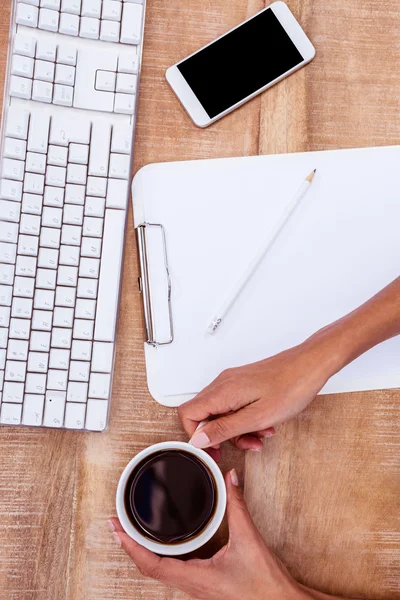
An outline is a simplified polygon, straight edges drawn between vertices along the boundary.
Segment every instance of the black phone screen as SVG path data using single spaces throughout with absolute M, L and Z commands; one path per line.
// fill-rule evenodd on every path
M 215 117 L 301 63 L 304 59 L 271 9 L 267 9 L 204 49 L 177 65 L 179 70 L 211 119 Z

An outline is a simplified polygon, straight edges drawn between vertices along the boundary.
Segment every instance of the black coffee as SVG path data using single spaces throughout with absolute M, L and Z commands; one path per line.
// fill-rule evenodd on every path
M 163 450 L 146 457 L 131 473 L 125 491 L 125 507 L 127 515 L 138 530 L 148 538 L 164 543 L 171 544 L 185 541 L 196 536 L 206 527 L 214 512 L 217 498 L 216 484 L 212 475 L 204 463 L 192 454 L 179 450 Z

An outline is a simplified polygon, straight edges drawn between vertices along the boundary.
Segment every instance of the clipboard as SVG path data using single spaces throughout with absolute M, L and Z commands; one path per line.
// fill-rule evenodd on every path
M 155 400 L 166 406 L 176 406 L 192 398 L 224 369 L 260 360 L 301 342 L 314 332 L 353 310 L 397 277 L 400 269 L 400 146 L 153 164 L 142 167 L 132 182 L 132 195 L 140 261 L 140 277 L 146 334 L 145 355 L 149 391 Z M 400 341 L 399 337 L 383 343 L 366 353 L 329 380 L 321 393 L 335 393 L 400 387 Z M 317 173 L 311 188 L 250 281 L 216 335 L 206 333 L 207 322 L 229 289 L 254 256 L 263 238 L 277 220 L 307 174 L 316 167 Z

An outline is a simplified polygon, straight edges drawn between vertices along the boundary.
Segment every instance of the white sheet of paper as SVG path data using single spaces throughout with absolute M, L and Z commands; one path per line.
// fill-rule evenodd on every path
M 139 172 L 132 183 L 136 226 L 144 220 L 163 224 L 165 228 L 172 285 L 172 304 L 175 339 L 171 345 L 146 350 L 149 388 L 158 401 L 171 405 L 179 403 L 179 395 L 195 395 L 224 369 L 263 359 L 301 342 L 315 331 L 353 310 L 398 276 L 400 271 L 400 147 L 391 147 L 149 165 Z M 400 337 L 382 344 L 358 359 L 330 380 L 323 391 L 328 393 L 400 387 Z M 305 178 L 315 167 L 317 173 L 311 188 L 214 336 L 205 333 L 207 326 L 214 313 L 257 252 L 272 227 Z M 159 293 L 153 306 L 154 312 L 166 314 L 163 293 Z M 150 275 L 152 288 L 157 289 L 159 276 Z M 157 250 L 149 242 L 149 255 Z

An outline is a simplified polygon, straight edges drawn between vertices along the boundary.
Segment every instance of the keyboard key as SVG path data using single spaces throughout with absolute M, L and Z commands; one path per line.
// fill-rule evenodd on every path
M 95 86 L 96 90 L 102 91 L 115 92 L 116 74 L 108 71 L 103 71 L 99 70 L 96 74 L 96 82 Z M 103 24 L 102 27 L 103 29 Z
M 137 75 L 125 74 L 119 73 L 117 77 L 116 92 L 128 94 L 136 94 L 137 82 Z
M 7 360 L 6 363 L 5 376 L 5 380 L 8 381 L 24 382 L 26 374 L 26 363 L 21 361 L 17 361 Z
M 32 320 L 32 329 L 36 330 L 45 331 L 51 331 L 52 325 L 53 313 L 52 311 L 38 310 L 34 310 Z
M 16 159 L 21 160 L 25 160 L 26 154 L 26 141 L 13 138 L 6 138 L 4 146 L 4 157 Z
M 56 306 L 72 308 L 74 307 L 75 303 L 76 290 L 74 288 L 61 286 L 57 286 L 56 291 L 56 298 L 55 302 Z
M 17 24 L 22 25 L 29 27 L 36 28 L 38 25 L 38 7 L 19 2 L 17 6 L 16 20 Z
M 31 58 L 35 57 L 36 44 L 36 40 L 29 36 L 19 33 L 17 33 L 14 39 L 14 53 L 20 55 L 26 56 Z M 38 0 L 36 6 L 38 6 Z
M 0 262 L 2 263 L 11 264 L 15 264 L 16 260 L 16 251 L 17 247 L 15 244 L 1 243 L 0 244 Z
M 37 195 L 28 193 L 24 193 L 22 199 L 22 212 L 25 213 L 37 215 L 41 215 L 43 199 L 41 195 Z
M 32 80 L 13 75 L 10 78 L 10 87 L 9 92 L 11 96 L 28 100 L 31 98 L 32 90 Z
M 34 289 L 35 279 L 27 277 L 22 277 L 16 276 L 14 282 L 14 296 L 29 298 L 33 298 L 34 294 Z
M 69 358 L 70 354 L 69 350 L 56 349 L 52 349 L 50 353 L 50 358 L 49 365 L 51 369 L 68 370 L 70 362 Z
M 44 174 L 46 169 L 46 155 L 30 152 L 28 152 L 26 160 L 26 171 L 33 173 L 40 174 Z
M 50 145 L 49 147 L 47 160 L 49 165 L 65 167 L 67 166 L 68 153 L 68 149 L 64 147 Z
M 91 300 L 79 298 L 76 303 L 75 317 L 78 319 L 95 319 L 96 302 L 95 300 Z
M 78 226 L 66 225 L 62 225 L 62 244 L 80 246 L 81 240 L 82 228 Z
M 13 283 L 14 276 L 14 272 L 15 268 L 14 265 L 8 264 L 0 264 L 0 284 L 11 286 Z
M 47 268 L 37 268 L 36 285 L 37 288 L 50 289 L 56 289 L 56 281 L 57 273 L 55 270 L 51 270 Z
M 57 208 L 45 206 L 42 213 L 42 226 L 46 227 L 61 228 L 62 222 L 63 212 L 61 208 Z
M 28 371 L 35 373 L 47 373 L 48 366 L 49 354 L 42 352 L 36 352 L 30 351 L 28 358 Z
M 91 277 L 97 279 L 99 275 L 100 263 L 100 259 L 88 258 L 82 258 L 80 263 L 79 272 L 79 277 Z
M 122 4 L 120 1 L 112 0 L 103 0 L 102 19 L 113 21 L 120 21 L 122 13 Z
M 102 20 L 101 23 L 100 39 L 104 41 L 113 42 L 118 42 L 120 38 L 120 23 L 118 22 L 106 20 Z M 103 89 L 98 87 L 97 89 Z
M 9 326 L 10 316 L 10 307 L 6 306 L 0 306 L 0 327 L 2 328 L 7 327 Z M 2 362 L 2 358 L 3 354 L 1 353 L 3 352 L 1 349 L 0 354 L 0 365 Z M 0 366 L 0 370 L 4 368 L 4 365 Z
M 51 335 L 49 332 L 37 331 L 32 331 L 30 339 L 30 350 L 44 352 L 48 352 L 50 349 L 50 339 Z
M 106 197 L 107 187 L 107 178 L 94 177 L 90 176 L 87 181 L 87 195 L 90 196 L 102 197 Z
M 57 85 L 57 83 L 54 87 L 53 103 L 57 105 L 71 107 L 73 103 L 73 88 L 68 86 L 62 85 Z
M 100 218 L 104 217 L 105 209 L 105 198 L 87 197 L 85 204 L 85 215 L 95 217 L 100 217 Z
M 0 285 L 0 306 L 11 306 L 12 302 L 12 286 Z
M 18 360 L 27 361 L 28 355 L 28 341 L 11 339 L 9 341 L 7 352 L 7 358 L 11 360 Z M 6 400 L 11 402 L 14 400 Z
M 100 258 L 101 252 L 102 240 L 98 238 L 94 238 L 82 237 L 81 256 L 83 257 L 87 257 Z
M 45 405 L 43 425 L 50 427 L 62 427 L 64 419 L 65 406 L 66 400 L 66 392 L 51 391 L 47 391 L 45 398 Z
M 118 65 L 118 71 L 121 73 L 134 74 L 138 73 L 139 69 L 139 57 L 136 48 L 132 48 L 130 52 L 121 54 L 119 58 Z
M 28 136 L 29 113 L 19 107 L 12 106 L 9 107 L 7 115 L 6 130 L 5 132 L 6 136 L 15 138 L 23 140 L 26 140 Z
M 44 310 L 53 310 L 54 306 L 55 292 L 51 290 L 36 289 L 34 299 L 34 308 Z
M 54 32 L 58 32 L 59 20 L 59 15 L 58 11 L 41 8 L 39 14 L 39 22 L 38 26 L 40 30 L 41 29 Z
M 75 81 L 75 68 L 67 65 L 57 64 L 56 69 L 55 79 L 55 83 L 68 86 L 73 86 Z
M 35 79 L 40 80 L 46 82 L 53 83 L 54 79 L 55 66 L 54 63 L 43 60 L 36 60 L 35 65 Z
M 25 425 L 34 426 L 39 426 L 42 424 L 44 401 L 44 395 L 30 394 L 25 394 L 24 399 L 22 419 L 22 423 Z
M 3 424 L 14 425 L 18 425 L 21 420 L 22 404 L 9 404 L 4 401 L 1 405 L 0 422 Z
M 53 328 L 52 332 L 51 343 L 51 347 L 56 348 L 65 348 L 67 349 L 71 348 L 72 330 L 65 329 L 61 328 Z
M 24 192 L 41 195 L 44 190 L 44 176 L 39 174 L 26 173 L 24 183 Z
M 83 206 L 73 205 L 65 205 L 63 213 L 63 223 L 75 225 L 82 225 L 83 221 Z
M 42 226 L 40 234 L 40 247 L 45 248 L 58 249 L 60 246 L 60 242 L 61 234 L 60 229 L 43 227 Z
M 45 374 L 31 373 L 28 372 L 26 377 L 25 388 L 25 392 L 35 394 L 44 394 L 46 387 L 46 380 L 47 376 Z
M 87 177 L 87 168 L 85 165 L 73 164 L 69 164 L 67 172 L 67 182 L 72 184 L 85 185 Z
M 45 248 L 39 248 L 38 266 L 43 269 L 52 269 L 56 270 L 58 265 L 58 250 Z M 55 289 L 53 288 L 47 288 L 50 289 Z M 56 275 L 58 273 L 55 271 Z
M 42 8 L 46 8 L 58 11 L 60 8 L 60 0 L 41 0 L 41 6 Z
M 89 237 L 96 237 L 101 238 L 103 230 L 103 219 L 91 217 L 85 217 L 83 224 L 83 235 Z
M 46 176 L 46 185 L 58 187 L 65 187 L 66 181 L 66 169 L 62 167 L 48 166 Z
M 12 309 L 11 311 L 12 317 L 22 318 L 26 319 L 30 319 L 32 315 L 32 309 L 33 303 L 32 299 L 28 298 L 23 298 L 15 297 L 12 302 Z
M 77 284 L 78 274 L 78 268 L 71 266 L 60 266 L 58 270 L 57 284 L 60 286 L 69 286 L 75 288 Z
M 71 358 L 75 360 L 82 361 L 90 361 L 91 357 L 92 347 L 92 342 L 90 341 L 73 340 L 72 347 Z
M 141 40 L 141 35 L 143 15 L 143 6 L 139 4 L 124 3 L 121 31 L 121 42 L 127 44 L 139 44 Z
M 72 36 L 77 37 L 79 33 L 79 28 L 80 20 L 78 16 L 71 14 L 65 13 L 61 13 L 59 31 L 60 33 Z
M 82 17 L 80 25 L 80 31 L 79 33 L 80 37 L 92 39 L 99 39 L 100 20 L 95 18 L 86 17 Z
M 88 17 L 101 18 L 101 0 L 82 0 L 82 9 L 81 13 L 83 17 Z
M 117 93 L 115 96 L 114 112 L 117 113 L 129 115 L 133 115 L 135 109 L 135 105 L 136 97 L 135 95 Z
M 81 0 L 62 0 L 61 9 L 62 12 L 70 13 L 76 15 L 80 15 L 81 9 Z
M 5 349 L 7 346 L 9 329 L 1 327 L 0 330 L 0 348 Z M 0 389 L 1 389 L 4 372 L 0 372 L 0 384 L 1 382 Z
M 64 189 L 62 188 L 49 186 L 45 186 L 44 203 L 45 206 L 50 206 L 62 208 L 64 201 Z
M 26 277 L 35 277 L 36 273 L 36 267 L 37 261 L 36 257 L 24 256 L 17 256 L 16 268 L 15 271 L 16 275 Z
M 114 352 L 114 344 L 108 343 L 94 342 L 93 347 L 92 366 L 91 364 L 92 371 L 97 372 L 107 373 L 111 373 L 112 371 Z
M 67 184 L 65 192 L 65 203 L 72 204 L 84 205 L 85 199 L 85 186 L 77 185 Z
M 80 250 L 78 246 L 73 246 L 61 245 L 60 252 L 60 256 L 59 261 L 60 265 L 79 266 L 79 260 Z M 66 209 L 68 205 L 64 208 Z
M 38 153 L 47 154 L 50 122 L 50 117 L 45 115 L 42 113 L 36 113 L 31 117 L 29 130 L 28 151 Z
M 53 98 L 53 84 L 37 80 L 35 80 L 33 84 L 32 99 L 36 101 L 47 103 L 51 103 Z
M 90 149 L 89 175 L 101 177 L 107 177 L 109 165 L 109 158 L 111 138 L 111 125 L 106 123 L 94 122 L 92 130 L 92 135 Z
M 130 158 L 128 155 L 118 154 L 111 154 L 110 161 L 110 166 L 109 173 L 110 177 L 119 179 L 123 179 L 127 180 L 130 176 L 131 169 Z
M 0 200 L 0 208 L 2 219 L 7 222 L 17 223 L 19 220 L 21 206 L 15 202 Z M 2 184 L 1 191 L 4 192 L 5 188 Z M 6 187 L 11 193 L 11 188 Z
M 19 181 L 23 181 L 24 177 L 24 163 L 19 160 L 15 160 L 4 157 L 2 167 L 2 174 L 5 179 L 7 179 Z
M 71 144 L 69 150 L 69 162 L 75 164 L 86 165 L 88 164 L 89 156 L 89 146 L 80 144 Z
M 94 324 L 92 320 L 87 320 L 75 319 L 74 323 L 73 334 L 73 338 L 76 339 L 87 340 L 91 340 L 93 336 L 93 332 Z
M 16 54 L 15 53 L 12 60 L 11 73 L 15 75 L 28 78 L 33 78 L 34 61 L 33 59 L 25 56 L 21 56 Z
M 77 297 L 82 298 L 95 299 L 97 296 L 97 287 L 98 283 L 96 279 L 82 278 L 78 278 L 78 284 Z
M 60 44 L 58 47 L 57 58 L 57 62 L 63 64 L 71 66 L 76 66 L 77 52 L 75 48 L 71 48 L 69 44 Z M 60 18 L 62 19 L 63 14 Z
M 66 406 L 65 419 L 65 427 L 72 429 L 82 429 L 84 428 L 86 408 L 84 404 L 80 404 L 71 402 L 67 402 Z
M 116 125 L 113 127 L 112 138 L 111 152 L 116 153 L 129 155 L 131 151 L 133 138 L 133 130 L 131 126 Z
M 52 62 L 54 63 L 56 59 L 56 53 L 57 51 L 56 44 L 51 41 L 47 39 L 40 39 L 37 44 L 36 59 Z M 43 0 L 42 3 L 42 7 L 45 8 L 50 8 L 43 5 Z
M 37 256 L 38 250 L 39 238 L 35 236 L 30 235 L 26 235 L 20 234 L 18 242 L 18 254 L 20 255 L 33 256 Z
M 47 389 L 51 390 L 55 390 L 66 391 L 67 389 L 68 375 L 68 371 L 50 369 L 48 372 L 47 381 Z
M 53 326 L 61 327 L 65 327 L 72 328 L 74 321 L 74 312 L 73 308 L 60 307 L 56 307 L 54 311 Z
M 72 381 L 85 382 L 89 382 L 90 364 L 91 363 L 87 362 L 71 361 L 70 365 L 69 378 Z
M 18 403 L 22 403 L 24 394 L 24 384 L 15 382 L 5 382 L 4 385 L 2 398 L 3 402 Z
M 85 425 L 86 429 L 93 431 L 102 431 L 106 428 L 108 409 L 108 401 L 104 400 L 91 400 L 89 399 L 87 403 L 86 418 Z
M 124 233 L 125 227 L 125 212 L 106 209 L 103 243 L 103 253 L 100 271 L 98 298 L 94 339 L 98 341 L 113 342 L 115 338 L 116 323 L 118 308 L 120 274 L 122 263 Z

